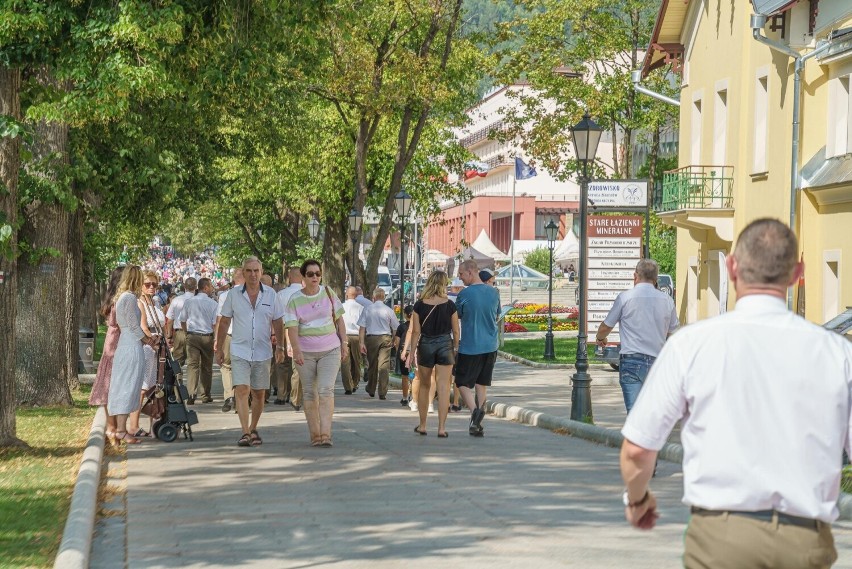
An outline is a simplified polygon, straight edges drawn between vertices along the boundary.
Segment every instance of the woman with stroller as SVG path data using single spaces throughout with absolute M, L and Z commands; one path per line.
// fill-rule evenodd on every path
M 159 332 L 165 324 L 165 314 L 155 301 L 158 282 L 159 278 L 156 272 L 148 270 L 143 273 L 143 290 L 138 302 L 141 313 L 140 325 L 146 336 L 153 339 L 155 348 L 146 344 L 143 349 L 145 356 L 145 369 L 141 391 L 140 404 L 144 401 L 146 391 L 155 385 L 157 381 L 158 365 L 157 349 L 159 345 Z M 128 421 L 128 432 L 133 434 L 133 438 L 150 437 L 151 424 L 147 432 L 139 426 L 140 409 L 130 414 Z M 153 423 L 154 417 L 149 423 Z
M 120 331 L 116 319 L 114 299 L 124 268 L 118 267 L 111 272 L 106 294 L 104 298 L 99 311 L 107 324 L 107 330 L 101 356 L 89 400 L 89 404 L 106 407 L 115 352 L 119 341 Z M 108 415 L 105 434 L 107 439 L 114 442 L 116 427 L 115 418 Z
M 420 299 L 415 303 L 411 323 L 411 340 L 407 366 L 412 368 L 415 352 L 417 360 L 417 374 L 419 379 L 418 406 L 420 421 L 414 431 L 422 436 L 427 434 L 426 427 L 430 389 L 433 371 L 435 368 L 438 397 L 438 437 L 444 438 L 448 437 L 445 426 L 450 404 L 449 397 L 451 370 L 455 361 L 460 335 L 459 321 L 455 304 L 448 299 L 446 291 L 448 280 L 446 273 L 437 270 L 429 276 Z
M 334 408 L 334 386 L 341 362 L 348 360 L 348 339 L 344 322 L 342 317 L 345 311 L 341 302 L 330 288 L 320 284 L 322 274 L 320 263 L 315 260 L 307 260 L 301 265 L 300 272 L 303 277 L 304 288 L 292 294 L 285 309 L 285 323 L 294 361 L 299 372 L 303 391 L 303 403 L 312 446 L 332 447 L 332 420 Z
M 127 432 L 128 415 L 140 408 L 140 394 L 145 372 L 145 357 L 143 346 L 147 345 L 153 348 L 156 344 L 154 339 L 145 334 L 141 326 L 141 312 L 137 302 L 142 292 L 143 274 L 138 266 L 129 265 L 124 270 L 114 298 L 116 321 L 120 331 L 120 335 L 112 366 L 107 406 L 108 414 L 115 417 L 116 423 L 115 439 L 126 444 L 137 444 L 142 441 Z

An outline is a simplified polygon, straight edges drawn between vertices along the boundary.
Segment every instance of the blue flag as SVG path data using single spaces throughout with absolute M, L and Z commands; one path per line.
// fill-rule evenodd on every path
M 520 158 L 516 156 L 515 161 L 515 180 L 525 180 L 537 176 L 536 170 L 531 166 L 527 164 Z

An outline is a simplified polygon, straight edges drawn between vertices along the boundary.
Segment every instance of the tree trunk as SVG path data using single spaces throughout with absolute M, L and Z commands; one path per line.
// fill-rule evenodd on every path
M 71 390 L 78 390 L 80 385 L 78 375 L 80 363 L 79 348 L 79 330 L 81 326 L 81 307 L 84 301 L 83 292 L 83 252 L 84 230 L 84 210 L 81 204 L 70 216 L 68 239 L 68 246 L 66 270 L 66 328 L 69 332 L 66 336 L 66 379 L 68 386 Z
M 341 300 L 345 299 L 343 292 L 343 285 L 345 280 L 344 259 L 347 249 L 348 219 L 338 220 L 332 215 L 326 216 L 323 249 L 323 283 L 336 292 Z
M 70 243 L 72 215 L 62 203 L 52 201 L 36 201 L 23 207 L 24 222 L 20 232 L 20 239 L 28 244 L 31 252 L 21 257 L 19 264 L 18 312 L 15 322 L 15 330 L 18 340 L 16 356 L 17 372 L 17 397 L 19 402 L 33 405 L 72 404 L 69 386 L 68 362 L 73 358 L 76 376 L 76 352 L 68 353 L 78 340 L 69 340 L 68 335 L 77 335 L 74 317 L 75 310 L 67 306 L 79 287 L 69 286 L 74 263 L 70 262 L 73 248 Z M 36 125 L 32 147 L 32 161 L 27 167 L 28 174 L 36 184 L 62 184 L 58 175 L 68 164 L 68 128 L 66 124 L 41 122 Z M 56 84 L 48 70 L 42 69 L 36 73 L 36 79 L 43 84 Z M 60 187 L 57 191 L 68 191 Z
M 0 190 L 0 228 L 9 225 L 13 230 L 5 241 L 0 237 L 0 273 L 2 280 L 0 287 L 0 323 L 5 323 L 0 328 L 0 401 L 0 447 L 17 446 L 24 444 L 16 436 L 16 418 L 15 367 L 16 337 L 14 327 L 7 324 L 15 321 L 17 305 L 17 238 L 18 184 L 20 136 L 0 138 L 0 183 L 5 190 Z M 20 98 L 21 74 L 19 69 L 2 66 L 0 70 L 0 114 L 21 120 Z

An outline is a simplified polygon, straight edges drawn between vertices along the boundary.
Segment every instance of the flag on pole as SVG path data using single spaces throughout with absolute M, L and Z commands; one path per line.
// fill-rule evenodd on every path
M 537 176 L 535 168 L 527 164 L 520 158 L 516 156 L 515 161 L 515 179 L 519 181 L 528 179 Z
M 473 161 L 465 164 L 464 167 L 464 179 L 468 180 L 475 177 L 485 177 L 490 169 L 488 163 L 480 161 Z

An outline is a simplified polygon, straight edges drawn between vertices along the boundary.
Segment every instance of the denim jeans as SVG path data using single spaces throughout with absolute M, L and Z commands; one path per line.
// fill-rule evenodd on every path
M 627 412 L 629 413 L 639 395 L 641 389 L 650 369 L 656 358 L 645 354 L 625 354 L 620 356 L 619 373 L 619 379 Z

